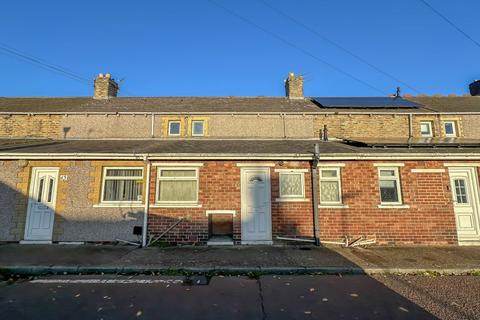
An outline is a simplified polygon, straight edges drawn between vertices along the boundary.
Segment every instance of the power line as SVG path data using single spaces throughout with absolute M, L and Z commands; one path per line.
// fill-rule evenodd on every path
M 426 1 L 424 0 L 418 0 L 426 6 L 437 15 L 440 17 L 455 29 L 460 33 L 466 38 L 472 42 L 478 47 L 480 48 L 480 43 L 478 42 L 474 39 L 468 34 L 459 27 L 452 21 L 442 14 Z
M 64 67 L 57 65 L 52 64 L 42 59 L 21 51 L 5 44 L 0 42 L 0 52 L 4 53 L 4 54 L 18 58 L 23 61 L 27 62 L 43 69 L 60 75 L 88 86 L 91 87 L 92 85 L 92 81 L 79 74 Z M 136 95 L 124 89 L 120 90 L 130 95 Z
M 48 63 L 41 59 L 20 51 L 4 44 L 0 44 L 0 50 L 1 50 L 9 54 L 17 57 L 41 67 L 52 72 L 65 76 L 73 80 L 77 81 L 81 83 L 90 85 L 91 81 L 81 76 L 62 67 L 58 66 Z
M 305 29 L 319 38 L 327 42 L 333 46 L 343 51 L 359 61 L 370 67 L 381 74 L 395 81 L 396 82 L 404 85 L 417 93 L 420 93 L 420 91 L 414 87 L 403 81 L 397 78 L 391 74 L 381 69 L 365 59 L 331 39 L 305 24 L 291 16 L 287 14 L 281 10 L 273 6 L 264 0 L 258 0 L 258 1 L 278 14 L 288 19 L 301 27 Z
M 258 29 L 274 38 L 283 43 L 297 50 L 313 59 L 326 65 L 332 69 L 362 84 L 374 90 L 383 94 L 388 95 L 388 93 L 369 83 L 340 68 L 325 60 L 317 56 L 309 51 L 302 48 L 293 43 L 277 34 L 267 29 L 244 17 L 224 6 L 219 4 L 212 0 L 208 0 L 209 2 L 241 20 L 250 25 Z

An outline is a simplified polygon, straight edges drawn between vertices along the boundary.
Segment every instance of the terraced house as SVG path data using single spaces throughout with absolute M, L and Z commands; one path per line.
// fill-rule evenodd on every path
M 425 97 L 303 97 L 303 77 L 290 73 L 285 81 L 286 97 L 117 97 L 118 85 L 108 74 L 96 77 L 93 97 L 45 98 L 0 98 L 0 241 L 19 241 L 23 243 L 140 241 L 144 246 L 153 240 L 185 244 L 269 244 L 280 239 L 299 239 L 321 243 L 362 236 L 379 244 L 480 244 L 480 201 L 478 174 L 480 163 L 480 82 L 471 83 L 471 96 Z

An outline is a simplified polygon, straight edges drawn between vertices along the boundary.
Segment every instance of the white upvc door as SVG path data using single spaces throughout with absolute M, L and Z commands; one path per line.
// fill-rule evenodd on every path
M 479 206 L 479 192 L 477 175 L 475 168 L 467 167 L 469 168 L 450 168 L 449 171 L 451 188 L 452 192 L 458 239 L 460 244 L 467 244 L 472 241 L 476 242 L 480 241 Z
M 42 168 L 38 167 L 32 169 L 31 182 L 30 186 L 24 239 L 28 241 L 51 241 L 52 237 L 54 220 L 58 178 L 58 168 Z
M 270 168 L 242 168 L 241 173 L 241 226 L 242 244 L 272 244 L 272 229 L 271 206 L 271 193 Z

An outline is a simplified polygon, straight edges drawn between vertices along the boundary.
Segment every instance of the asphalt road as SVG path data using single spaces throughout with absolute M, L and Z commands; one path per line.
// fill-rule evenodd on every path
M 461 319 L 469 318 L 470 314 L 464 312 L 454 313 L 441 313 L 429 304 L 433 297 L 420 290 L 415 298 L 408 289 L 403 291 L 398 281 L 404 285 L 404 280 L 390 277 L 381 277 L 377 279 L 367 276 L 351 275 L 353 276 L 263 276 L 258 279 L 250 279 L 243 277 L 214 277 L 207 283 L 203 278 L 195 279 L 190 283 L 185 282 L 182 277 L 150 276 L 54 276 L 44 277 L 31 281 L 18 281 L 9 285 L 0 286 L 0 319 L 180 319 L 434 319 L 438 316 L 455 319 L 456 315 Z M 433 277 L 419 277 L 427 287 Z M 453 286 L 455 290 L 455 279 L 446 277 L 450 282 L 447 286 Z M 466 283 L 460 281 L 460 287 Z M 425 310 L 422 305 L 430 311 Z

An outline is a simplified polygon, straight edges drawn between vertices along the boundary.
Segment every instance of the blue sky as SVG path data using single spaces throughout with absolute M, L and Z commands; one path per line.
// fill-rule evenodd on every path
M 221 9 L 207 0 L 151 1 L 4 1 L 0 15 L 0 43 L 70 70 L 91 81 L 98 72 L 110 72 L 117 79 L 122 79 L 120 95 L 153 96 L 275 96 L 284 95 L 283 80 L 289 71 L 305 75 L 305 93 L 309 96 L 375 96 L 394 92 L 398 84 L 404 93 L 417 93 L 359 61 L 280 15 L 257 0 L 214 0 L 244 18 L 286 40 L 287 44 Z M 264 0 L 388 73 L 426 94 L 465 94 L 468 90 L 468 83 L 480 76 L 478 61 L 480 49 L 417 0 L 390 1 L 380 0 L 311 0 L 307 1 Z M 0 51 L 0 96 L 91 96 L 92 85 L 79 82 L 45 70 Z M 478 18 L 480 0 L 427 0 L 432 5 L 478 41 Z M 357 81 L 318 61 L 324 61 L 362 81 Z

